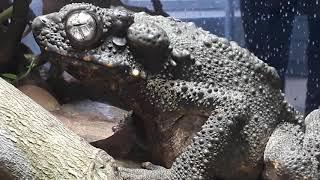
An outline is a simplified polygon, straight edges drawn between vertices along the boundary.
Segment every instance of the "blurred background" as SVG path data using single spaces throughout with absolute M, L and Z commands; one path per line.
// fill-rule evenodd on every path
M 243 26 L 243 22 L 241 14 L 240 0 L 161 0 L 164 11 L 168 13 L 169 15 L 189 22 L 193 22 L 198 26 L 220 36 L 223 36 L 230 40 L 236 41 L 241 47 L 246 47 L 245 34 Z M 297 109 L 301 112 L 304 112 L 307 89 L 307 77 L 308 73 L 306 49 L 307 47 L 308 41 L 313 41 L 308 39 L 308 33 L 307 16 L 297 11 L 293 21 L 293 26 L 292 33 L 290 37 L 290 42 L 288 66 L 285 73 L 285 77 L 286 81 L 284 90 L 288 101 Z M 131 5 L 146 7 L 152 9 L 152 3 L 147 0 L 125 0 L 122 2 Z M 253 1 L 251 2 L 262 3 L 258 1 Z M 251 29 L 251 31 L 258 31 L 255 29 Z M 260 17 L 256 16 L 254 18 L 258 19 Z M 277 52 L 271 51 L 269 53 L 275 53 Z M 266 48 L 265 51 L 269 51 Z
M 243 47 L 246 47 L 260 58 L 271 65 L 278 66 L 277 62 L 285 62 L 276 68 L 282 77 L 284 84 L 283 89 L 289 102 L 299 111 L 304 112 L 306 107 L 307 89 L 312 89 L 312 92 L 308 94 L 313 100 L 308 101 L 309 105 L 306 111 L 318 107 L 318 103 L 313 102 L 320 102 L 317 98 L 318 81 L 317 74 L 312 76 L 313 80 L 309 82 L 309 88 L 307 88 L 307 79 L 318 66 L 316 64 L 313 68 L 309 68 L 308 62 L 314 62 L 318 61 L 317 48 L 313 47 L 313 51 L 308 50 L 313 45 L 318 43 L 315 35 L 311 36 L 310 26 L 315 30 L 312 31 L 318 31 L 317 26 L 311 26 L 309 25 L 317 22 L 317 14 L 310 10 L 308 6 L 318 6 L 318 0 L 299 2 L 296 0 L 271 0 L 266 3 L 264 1 L 236 0 L 134 0 L 114 0 L 104 1 L 100 0 L 100 2 L 107 7 L 111 5 L 123 5 L 136 8 L 137 7 L 147 8 L 147 10 L 158 12 L 158 14 L 169 15 L 188 22 L 193 22 L 198 26 L 217 35 L 226 37 L 227 39 L 235 41 Z M 75 1 L 69 0 L 33 0 L 30 6 L 35 16 L 55 11 L 67 3 Z M 23 42 L 35 53 L 41 53 L 33 39 L 31 33 L 23 37 Z M 91 0 L 96 3 L 99 0 Z M 310 53 L 313 53 L 312 59 Z M 272 61 L 276 61 L 275 65 Z

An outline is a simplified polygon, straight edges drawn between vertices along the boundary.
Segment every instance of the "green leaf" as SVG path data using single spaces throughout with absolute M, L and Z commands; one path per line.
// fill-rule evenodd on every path
M 0 13 L 0 24 L 1 24 L 5 21 L 12 16 L 13 12 L 13 6 L 10 6 L 10 7 Z
M 18 78 L 14 81 L 18 81 L 27 77 L 33 68 L 36 67 L 37 63 L 37 60 L 34 55 L 26 54 L 24 54 L 25 58 L 29 60 L 31 60 L 30 64 L 26 66 L 27 70 L 26 72 L 19 77 L 16 77 Z
M 16 80 L 17 79 L 17 75 L 9 73 L 3 73 L 5 74 L 1 74 L 0 76 L 11 80 Z

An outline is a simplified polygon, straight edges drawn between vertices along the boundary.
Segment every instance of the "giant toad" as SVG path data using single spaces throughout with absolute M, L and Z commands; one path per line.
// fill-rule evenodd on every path
M 50 54 L 51 59 L 59 64 L 63 64 L 67 71 L 84 83 L 90 83 L 92 88 L 105 90 L 110 95 L 121 98 L 121 103 L 134 112 L 135 120 L 144 131 L 152 162 L 156 162 L 171 169 L 156 168 L 152 170 L 125 170 L 123 176 L 134 179 L 255 179 L 260 176 L 263 169 L 264 159 L 267 166 L 267 174 L 273 177 L 316 178 L 318 161 L 314 156 L 304 156 L 307 160 L 302 163 L 289 153 L 276 154 L 279 152 L 299 152 L 291 146 L 295 143 L 302 146 L 300 140 L 304 138 L 305 125 L 302 118 L 286 102 L 280 90 L 280 81 L 276 71 L 245 49 L 232 42 L 196 27 L 191 23 L 186 23 L 175 19 L 148 15 L 144 13 L 133 13 L 123 9 L 106 9 L 83 3 L 66 5 L 58 12 L 36 18 L 33 23 L 33 32 L 44 54 Z M 290 140 L 283 142 L 283 136 Z M 312 144 L 309 148 L 315 148 Z M 265 155 L 266 145 L 268 148 Z

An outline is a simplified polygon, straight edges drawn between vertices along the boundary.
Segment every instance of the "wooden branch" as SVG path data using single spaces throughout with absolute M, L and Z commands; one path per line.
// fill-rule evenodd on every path
M 162 4 L 160 0 L 151 0 L 152 4 L 153 4 L 154 10 L 156 14 L 161 15 L 165 17 L 169 17 L 170 15 L 163 10 L 163 8 Z
M 52 115 L 18 90 L 10 84 L 0 78 L 0 173 L 0 177 L 13 177 L 19 179 L 92 179 L 118 179 L 112 166 L 113 158 L 103 151 L 90 145 L 81 138 L 71 131 L 63 126 L 63 124 Z

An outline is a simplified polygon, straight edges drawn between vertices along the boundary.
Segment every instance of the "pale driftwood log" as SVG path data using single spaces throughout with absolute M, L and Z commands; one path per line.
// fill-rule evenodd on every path
M 0 179 L 70 179 L 122 179 L 117 176 L 115 169 L 112 165 L 114 161 L 113 158 L 103 151 L 93 147 L 86 142 L 74 133 L 63 126 L 63 124 L 52 115 L 44 109 L 7 82 L 0 78 L 0 175 Z

